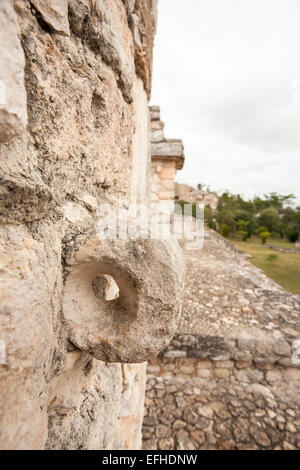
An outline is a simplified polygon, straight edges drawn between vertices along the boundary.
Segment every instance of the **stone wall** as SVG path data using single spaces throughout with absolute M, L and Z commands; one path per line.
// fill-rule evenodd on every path
M 184 162 L 184 150 L 182 141 L 178 139 L 166 139 L 164 133 L 164 124 L 160 119 L 160 108 L 157 106 L 150 106 L 151 128 L 151 148 L 152 162 L 151 185 L 151 198 L 152 202 L 156 203 L 160 201 L 168 201 L 173 209 L 175 197 L 175 177 L 178 170 L 182 169 Z
M 220 361 L 189 359 L 168 359 L 154 361 L 148 369 L 146 408 L 143 433 L 145 449 L 187 449 L 191 450 L 200 449 L 244 450 L 265 449 L 300 449 L 300 438 L 299 392 L 300 370 L 281 366 L 257 366 L 247 363 L 231 361 Z
M 175 200 L 182 200 L 191 203 L 196 202 L 204 205 L 205 206 L 210 206 L 212 210 L 216 210 L 218 203 L 218 197 L 216 194 L 208 192 L 202 190 L 198 190 L 188 185 L 176 183 L 175 188 Z
M 161 280 L 152 276 L 151 287 L 156 299 L 145 302 L 147 280 L 133 267 L 145 263 L 164 277 L 164 253 L 170 261 L 168 275 L 175 292 L 180 253 L 174 245 L 143 243 L 101 244 L 96 235 L 97 210 L 101 204 L 125 199 L 130 203 L 150 203 L 150 149 L 148 100 L 151 88 L 152 48 L 156 25 L 156 0 L 51 0 L 2 0 L 0 7 L 0 78 L 1 82 L 0 123 L 0 160 L 1 316 L 0 414 L 0 448 L 5 449 L 127 449 L 140 446 L 147 355 L 166 345 L 174 333 L 179 317 L 179 294 L 167 298 L 160 289 Z M 103 274 L 118 277 L 120 298 L 110 303 L 100 296 L 95 284 Z M 130 327 L 135 334 L 127 352 L 124 348 Z M 138 296 L 140 310 L 134 311 L 131 303 Z M 164 308 L 165 316 L 158 317 L 159 307 Z M 152 328 L 155 339 L 148 349 Z
M 147 386 L 143 435 L 145 449 L 300 449 L 300 321 L 300 297 L 288 293 L 251 264 L 234 246 L 215 232 L 206 229 L 204 246 L 201 251 L 186 251 L 187 274 L 182 317 L 178 331 L 171 343 L 159 357 L 148 364 L 147 371 Z

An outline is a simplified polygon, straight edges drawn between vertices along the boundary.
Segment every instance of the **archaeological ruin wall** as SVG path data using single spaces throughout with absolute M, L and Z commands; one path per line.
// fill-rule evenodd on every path
M 300 300 L 298 296 L 288 293 L 251 264 L 247 258 L 228 241 L 215 232 L 206 228 L 204 245 L 201 251 L 184 250 L 187 270 L 181 321 L 178 330 L 171 343 L 158 357 L 149 362 L 147 369 L 147 381 L 143 435 L 145 449 L 178 450 L 212 449 L 231 450 L 256 450 L 260 449 L 295 450 L 300 449 Z
M 205 208 L 209 206 L 212 210 L 216 210 L 218 205 L 218 200 L 219 200 L 218 196 L 214 193 L 202 190 L 196 189 L 186 184 L 175 183 L 175 200 L 180 201 L 184 201 L 190 203 L 197 203 L 205 206 Z
M 151 159 L 152 163 L 151 180 L 151 201 L 154 203 L 165 201 L 171 202 L 174 206 L 175 194 L 175 178 L 177 171 L 183 168 L 185 158 L 182 140 L 178 139 L 166 139 L 164 133 L 164 124 L 160 119 L 160 110 L 159 106 L 150 106 L 151 128 Z
M 1 191 L 0 196 L 1 282 L 0 448 L 5 449 L 133 449 L 140 448 L 145 382 L 145 361 L 168 345 L 178 325 L 183 277 L 183 267 L 180 250 L 175 242 L 143 240 L 101 241 L 98 236 L 99 208 L 105 203 L 116 206 L 121 199 L 126 209 L 129 204 L 150 204 L 150 122 L 148 105 L 151 89 L 153 39 L 156 27 L 156 0 L 25 0 L 2 0 L 0 6 L 0 149 Z M 109 296 L 111 278 L 118 284 L 119 295 Z

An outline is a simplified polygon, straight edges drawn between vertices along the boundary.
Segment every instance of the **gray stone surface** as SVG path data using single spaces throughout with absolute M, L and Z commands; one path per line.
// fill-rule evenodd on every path
M 183 157 L 183 145 L 181 140 L 172 140 L 168 139 L 167 141 L 159 142 L 153 142 L 151 147 L 152 149 L 152 156 L 157 156 L 178 157 Z
M 175 375 L 169 378 L 167 368 L 169 362 L 161 363 L 160 373 L 154 375 L 148 371 L 147 391 L 143 429 L 143 449 L 180 450 L 212 449 L 227 450 L 300 449 L 300 427 L 299 398 L 300 382 L 287 380 L 281 375 L 281 380 L 270 383 L 268 379 L 270 372 L 254 377 L 252 370 L 233 368 L 231 374 L 225 369 L 223 374 L 218 375 L 218 369 L 214 369 L 214 375 L 188 374 L 183 360 L 181 365 L 177 364 Z M 195 371 L 198 366 L 195 361 Z M 198 369 L 202 371 L 213 369 Z

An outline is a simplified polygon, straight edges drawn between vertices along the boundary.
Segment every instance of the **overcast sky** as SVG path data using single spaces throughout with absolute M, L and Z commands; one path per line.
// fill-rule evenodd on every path
M 153 87 L 151 103 L 160 105 L 167 138 L 182 138 L 185 146 L 186 161 L 184 169 L 177 174 L 177 181 L 195 185 L 199 183 L 208 184 L 214 190 L 225 189 L 248 196 L 274 191 L 282 194 L 295 193 L 300 204 L 300 0 L 159 0 L 158 28 L 154 51 Z

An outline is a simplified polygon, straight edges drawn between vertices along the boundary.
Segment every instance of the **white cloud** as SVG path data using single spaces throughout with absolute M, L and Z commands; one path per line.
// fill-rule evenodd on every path
M 214 189 L 226 188 L 249 196 L 274 191 L 282 193 L 295 193 L 300 203 L 300 101 L 294 87 L 300 81 L 300 31 L 299 24 L 300 2 L 296 0 L 183 0 L 160 0 L 158 32 L 154 52 L 154 69 L 152 103 L 161 105 L 162 118 L 166 124 L 167 137 L 183 138 L 186 151 L 186 165 L 178 175 L 177 180 L 195 185 L 199 182 L 210 184 Z

